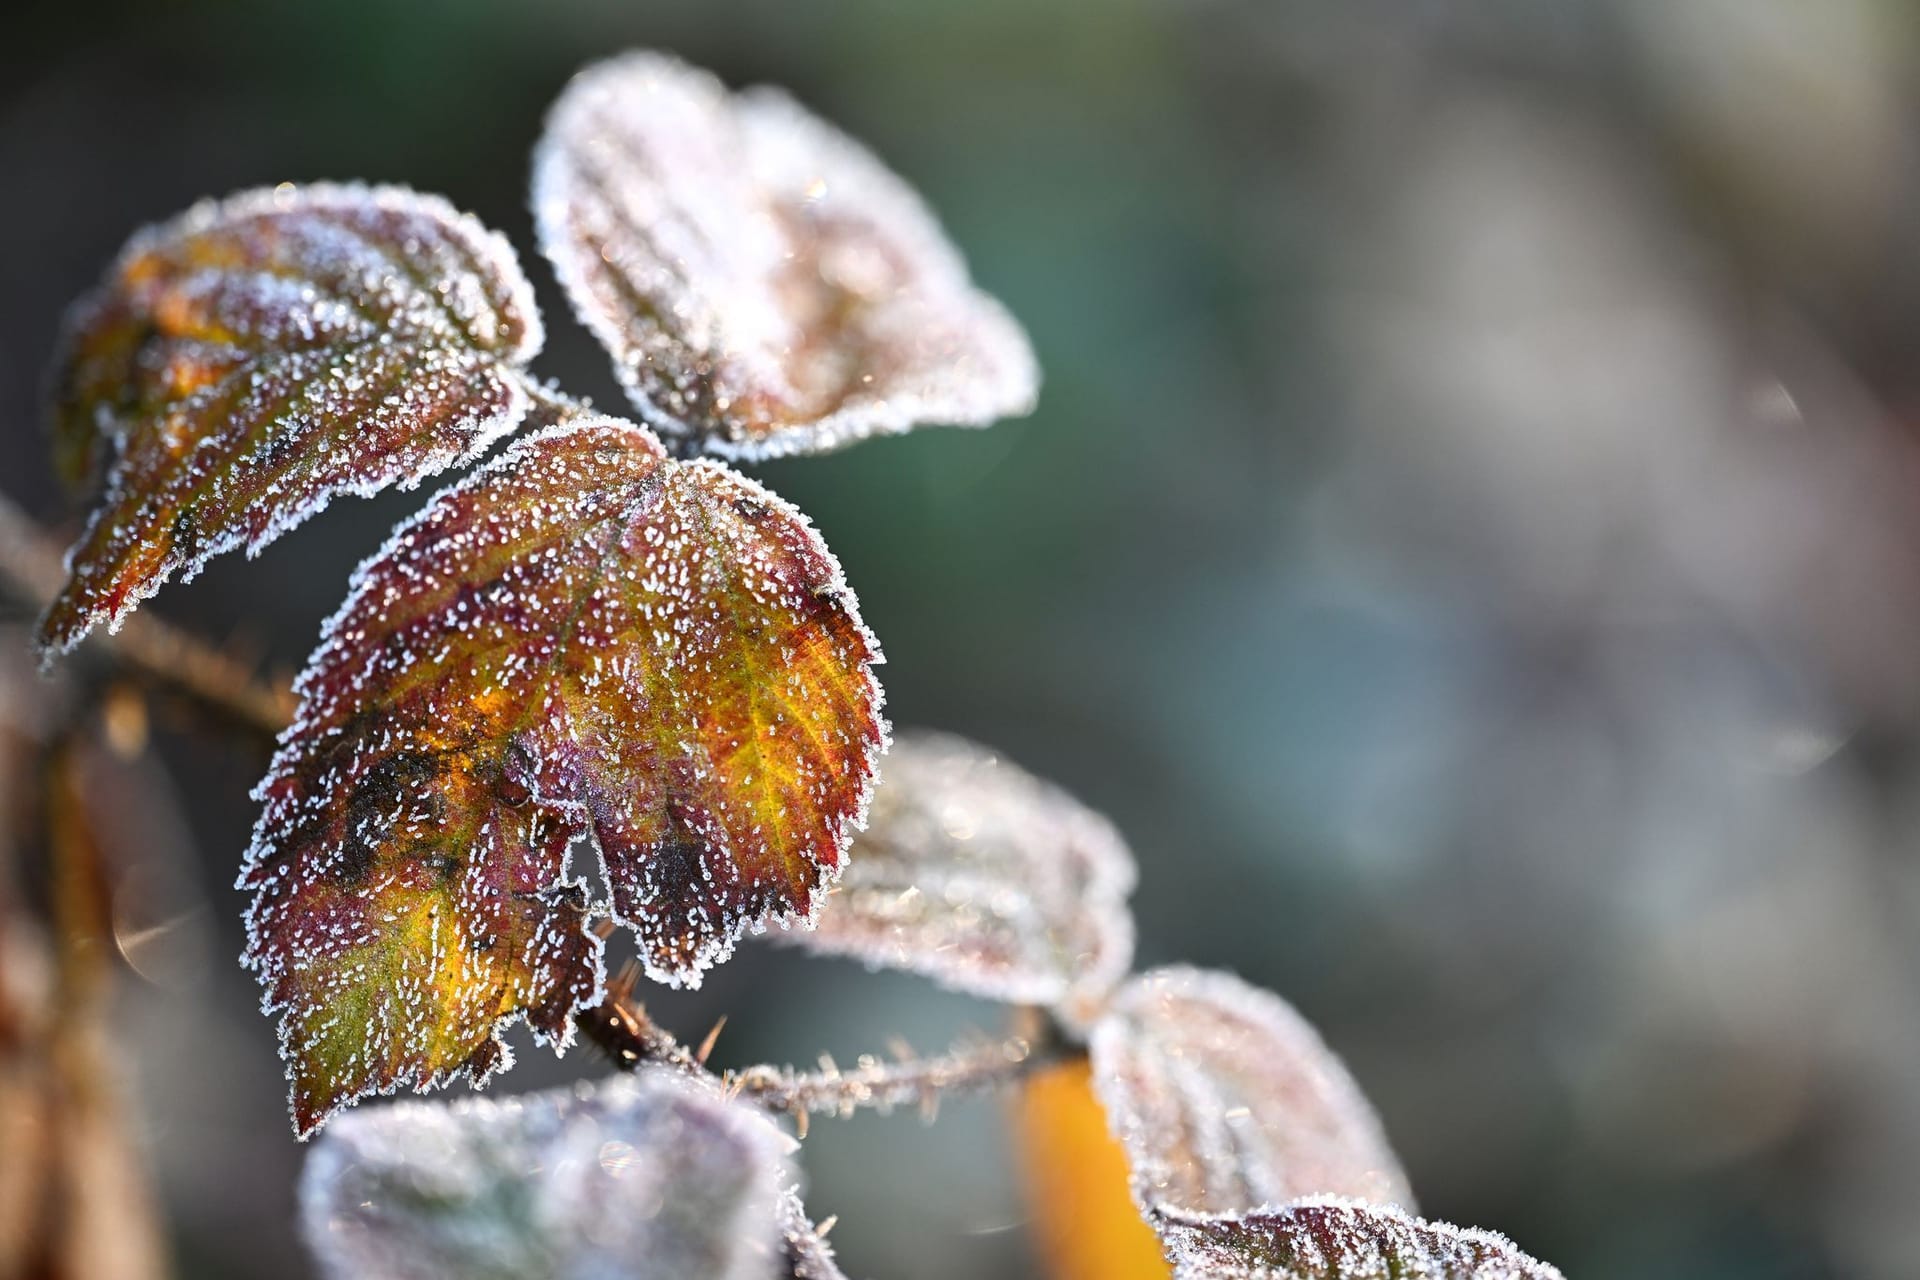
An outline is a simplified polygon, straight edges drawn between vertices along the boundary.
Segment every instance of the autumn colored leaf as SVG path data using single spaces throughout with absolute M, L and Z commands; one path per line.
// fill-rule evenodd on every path
M 369 495 L 393 484 L 408 485 L 472 458 L 519 422 L 529 402 L 519 369 L 541 347 L 542 329 L 530 288 L 508 243 L 441 200 L 397 188 L 323 184 L 255 190 L 201 206 L 132 238 L 98 290 L 73 310 L 56 376 L 53 422 L 55 453 L 69 481 L 84 481 L 112 447 L 105 493 L 69 558 L 69 580 L 43 619 L 38 640 L 49 654 L 67 650 L 102 621 L 113 627 L 176 572 L 191 578 L 210 557 L 236 547 L 257 551 L 341 492 Z
M 611 915 L 634 929 L 651 976 L 691 985 L 747 931 L 811 918 L 864 810 L 884 732 L 872 667 L 880 655 L 832 556 L 797 510 L 714 462 L 674 462 L 646 430 L 611 418 L 582 417 L 537 433 L 438 497 L 365 564 L 297 687 L 302 707 L 256 797 L 265 803 L 241 885 L 254 891 L 247 956 L 279 1012 L 297 1127 L 307 1132 L 336 1107 L 371 1090 L 430 1086 L 464 1071 L 479 1080 L 503 1060 L 498 1030 L 524 1014 L 539 1039 L 566 1047 L 572 1012 L 596 1000 L 602 971 L 581 885 L 568 877 L 569 844 L 591 841 L 611 889 Z
M 982 747 L 941 733 L 901 734 L 891 748 L 864 832 L 855 838 L 841 883 L 828 899 L 815 931 L 790 935 L 788 940 L 812 950 L 853 956 L 880 966 L 923 973 L 956 990 L 1008 1002 L 1050 1006 L 1081 1026 L 1125 973 L 1132 957 L 1133 925 L 1125 901 L 1137 878 L 1132 857 L 1111 824 L 1070 797 Z
M 923 424 L 982 425 L 1032 409 L 1039 375 L 1025 337 L 1001 306 L 971 286 L 965 265 L 919 197 L 869 152 L 774 89 L 732 94 L 713 75 L 644 51 L 600 63 L 577 76 L 555 106 L 536 155 L 533 200 L 540 241 L 581 319 L 614 357 L 616 370 L 645 420 L 665 435 L 734 459 L 820 451 Z
M 1089 1040 L 1095 1088 L 1130 1161 L 1135 1198 L 1142 1207 L 1231 1214 L 1308 1195 L 1335 1194 L 1412 1206 L 1412 1195 L 1374 1113 L 1343 1066 L 1308 1025 L 1279 998 L 1223 973 L 1174 967 L 1150 971 L 1123 986 Z
M 1415 1218 L 1390 1207 L 1334 1197 L 1315 1197 L 1239 1215 L 1220 1216 L 1171 1212 L 1158 1215 L 1156 1223 L 1171 1255 L 1178 1260 L 1177 1280 L 1390 1280 L 1394 1277 L 1419 1277 L 1423 1280 L 1564 1280 L 1560 1271 L 1523 1254 L 1509 1239 L 1494 1233 Z
M 465 1099 L 449 1104 L 405 1102 L 346 1116 L 317 1144 L 303 1174 L 301 1200 L 303 1232 L 324 1276 L 338 1280 L 518 1280 L 535 1276 L 553 1280 L 689 1280 L 778 1280 L 786 1248 L 778 1211 L 795 1177 L 788 1158 L 794 1143 L 761 1113 L 725 1099 L 712 1084 L 660 1066 L 630 1076 L 507 1100 Z
M 1055 1064 L 1024 1081 L 1017 1101 L 1015 1131 L 1020 1142 L 1036 1240 L 1052 1280 L 1165 1280 L 1173 1274 L 1158 1238 L 1141 1215 L 1130 1194 L 1128 1158 L 1111 1133 L 1105 1115 L 1092 1090 L 1089 1064 L 1083 1059 Z

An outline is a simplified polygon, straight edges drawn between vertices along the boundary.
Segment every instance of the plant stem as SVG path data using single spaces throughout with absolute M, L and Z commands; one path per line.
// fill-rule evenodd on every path
M 942 1098 L 1010 1084 L 1036 1069 L 1078 1052 L 1053 1034 L 1044 1013 L 1021 1008 L 1016 1033 L 999 1040 L 982 1038 L 924 1058 L 901 1045 L 890 1060 L 864 1054 L 852 1068 L 842 1068 L 824 1055 L 817 1071 L 763 1064 L 724 1073 L 719 1078 L 731 1093 L 765 1108 L 792 1116 L 802 1137 L 810 1114 L 848 1116 L 864 1108 L 886 1112 L 913 1103 L 931 1120 Z M 576 1026 L 626 1071 L 653 1062 L 711 1078 L 705 1057 L 713 1038 L 694 1051 L 652 1020 L 634 997 L 639 973 L 631 966 L 611 981 L 601 1004 L 576 1016 Z
M 790 1067 L 760 1065 L 729 1073 L 723 1078 L 733 1093 L 767 1108 L 793 1115 L 804 1131 L 807 1114 L 829 1114 L 846 1117 L 863 1108 L 887 1112 L 904 1105 L 917 1105 L 928 1119 L 934 1118 L 941 1100 L 949 1096 L 982 1091 L 1015 1082 L 1038 1067 L 1061 1059 L 1065 1049 L 1015 1034 L 1005 1038 L 958 1045 L 941 1054 L 925 1057 L 902 1055 L 890 1060 L 864 1054 L 851 1068 L 842 1068 L 824 1056 L 818 1071 L 798 1071 Z
M 288 724 L 294 708 L 291 693 L 260 681 L 246 666 L 187 633 L 149 615 L 130 617 L 116 634 L 97 633 L 76 653 L 96 655 L 153 685 L 185 699 L 232 726 L 272 739 Z M 11 501 L 0 494 L 0 592 L 34 613 L 44 608 L 65 582 L 64 556 L 52 539 Z

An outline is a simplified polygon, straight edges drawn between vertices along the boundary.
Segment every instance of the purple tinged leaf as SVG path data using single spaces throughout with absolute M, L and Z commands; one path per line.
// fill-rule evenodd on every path
M 1155 1216 L 1154 1223 L 1176 1268 L 1176 1280 L 1565 1280 L 1560 1271 L 1528 1256 L 1499 1234 L 1415 1218 L 1390 1207 L 1335 1197 L 1315 1197 L 1235 1215 L 1211 1215 L 1168 1211 Z
M 586 415 L 541 431 L 442 493 L 365 563 L 297 686 L 301 707 L 255 797 L 264 805 L 240 885 L 253 891 L 246 960 L 266 986 L 266 1011 L 279 1012 L 297 1129 L 308 1133 L 340 1106 L 369 1092 L 432 1087 L 464 1073 L 478 1082 L 507 1062 L 501 1030 L 524 1015 L 538 1038 L 564 1049 L 573 1034 L 571 1014 L 597 1000 L 603 974 L 583 885 L 568 877 L 571 847 L 590 843 L 607 878 L 612 901 L 593 910 L 634 928 L 650 975 L 692 985 L 747 932 L 810 921 L 864 811 L 885 733 L 872 666 L 880 656 L 833 557 L 800 512 L 714 461 L 675 462 L 642 427 Z
M 1135 1199 L 1144 1210 L 1173 1209 L 1208 1213 L 1238 1213 L 1308 1195 L 1333 1194 L 1412 1206 L 1411 1192 L 1372 1109 L 1346 1070 L 1315 1032 L 1283 1001 L 1228 974 L 1177 967 L 1150 971 L 1123 987 L 1091 1034 L 1090 1053 L 1095 1089 L 1131 1166 Z
M 815 931 L 785 935 L 787 941 L 814 951 L 854 956 L 875 966 L 923 973 L 947 987 L 993 1000 L 1049 1006 L 1074 1025 L 1084 1025 L 1127 971 L 1135 938 L 1126 899 L 1137 879 L 1133 859 L 1111 824 L 1061 791 L 978 745 L 940 733 L 900 733 L 889 752 L 863 834 L 856 835 L 839 886 L 827 900 Z
M 773 1280 L 782 1275 L 786 1245 L 780 1216 L 794 1178 L 789 1159 L 793 1142 L 762 1114 L 728 1100 L 708 1083 L 662 1067 L 598 1084 L 507 1099 L 401 1103 L 343 1116 L 316 1145 L 302 1178 L 302 1230 L 324 1276 L 341 1280 L 517 1280 L 535 1275 L 560 1280 Z
M 645 420 L 664 434 L 734 459 L 816 452 L 929 423 L 980 425 L 1031 410 L 1039 381 L 1034 359 L 1020 328 L 998 304 L 972 287 L 964 263 L 919 197 L 870 153 L 775 89 L 730 93 L 715 77 L 665 56 L 642 52 L 600 63 L 577 75 L 554 107 L 534 162 L 533 201 L 540 241 L 581 319 L 614 357 L 616 370 Z

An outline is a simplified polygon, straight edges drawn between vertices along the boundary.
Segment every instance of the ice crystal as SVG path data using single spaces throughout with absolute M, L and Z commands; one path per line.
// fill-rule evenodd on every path
M 1162 1213 L 1155 1224 L 1176 1267 L 1176 1280 L 1565 1280 L 1556 1268 L 1536 1261 L 1499 1234 L 1415 1218 L 1390 1207 L 1335 1197 L 1313 1197 L 1237 1215 Z
M 102 621 L 114 625 L 176 572 L 191 578 L 211 556 L 241 546 L 253 553 L 342 493 L 372 494 L 392 484 L 408 485 L 476 455 L 521 419 L 528 400 L 519 369 L 539 349 L 543 332 L 529 286 L 507 242 L 439 199 L 396 188 L 324 185 L 256 190 L 200 207 L 132 238 L 100 288 L 74 309 L 56 378 L 54 446 L 69 480 L 85 480 L 111 445 L 115 454 L 103 497 L 69 557 L 70 579 L 43 619 L 39 641 L 48 652 L 64 651 Z
M 781 1199 L 780 1218 L 783 1241 L 783 1268 L 780 1273 L 781 1280 L 847 1280 L 836 1259 L 823 1231 L 808 1218 L 796 1190 L 789 1190 Z
M 401 1103 L 344 1117 L 317 1145 L 304 1173 L 301 1194 L 303 1231 L 324 1276 L 345 1280 L 515 1280 L 534 1276 L 558 1280 L 774 1280 L 782 1274 L 786 1245 L 781 1216 L 793 1177 L 788 1160 L 792 1142 L 764 1117 L 679 1072 L 658 1068 L 594 1085 L 509 1099 Z
M 1223 973 L 1174 967 L 1148 972 L 1124 986 L 1092 1033 L 1090 1048 L 1096 1091 L 1129 1158 L 1136 1200 L 1145 1210 L 1168 1207 L 1197 1212 L 1235 1213 L 1308 1195 L 1335 1194 L 1412 1206 L 1411 1193 L 1374 1113 L 1343 1066 L 1308 1025 L 1279 998 Z
M 439 496 L 364 564 L 297 687 L 302 706 L 256 796 L 264 804 L 240 886 L 254 890 L 247 961 L 262 977 L 268 1011 L 279 1011 L 297 1127 L 308 1131 L 337 1106 L 371 1090 L 430 1086 L 465 1071 L 478 1080 L 503 1061 L 498 1029 L 524 1013 L 539 1038 L 566 1047 L 572 1012 L 598 998 L 601 965 L 580 884 L 568 878 L 568 845 L 582 839 L 596 847 L 610 887 L 612 916 L 635 929 L 649 973 L 663 981 L 692 983 L 746 931 L 811 918 L 863 813 L 884 731 L 872 666 L 880 657 L 836 562 L 802 514 L 716 462 L 673 462 L 642 427 L 586 416 L 542 430 Z
M 875 965 L 924 973 L 952 988 L 991 999 L 1050 1006 L 1080 1025 L 1126 973 L 1132 954 L 1133 926 L 1125 901 L 1136 880 L 1133 859 L 1112 825 L 1062 792 L 980 746 L 945 734 L 901 734 L 891 749 L 865 832 L 855 839 L 841 883 L 827 901 L 815 931 L 791 935 L 790 940 L 809 949 L 854 956 Z
M 611 353 L 630 395 L 650 425 L 727 457 L 750 458 L 818 451 L 928 423 L 979 425 L 1031 410 L 1039 375 L 1019 325 L 994 301 L 972 287 L 963 262 L 920 199 L 870 153 L 774 89 L 729 93 L 715 77 L 659 54 L 634 53 L 584 70 L 557 102 L 536 156 L 533 199 L 540 240 L 579 316 Z

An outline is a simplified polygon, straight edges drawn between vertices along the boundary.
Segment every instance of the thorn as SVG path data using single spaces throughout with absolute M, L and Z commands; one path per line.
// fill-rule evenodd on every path
M 822 1053 L 818 1060 L 821 1069 L 828 1077 L 836 1077 L 840 1074 L 838 1066 L 830 1054 Z
M 803 1140 L 807 1137 L 809 1130 L 809 1114 L 803 1107 L 794 1112 L 797 1140 Z
M 887 1042 L 887 1048 L 897 1061 L 903 1063 L 909 1063 L 917 1060 L 917 1053 L 911 1044 L 901 1037 L 896 1035 L 889 1038 Z
M 705 1066 L 719 1037 L 727 1022 L 727 1017 L 723 1013 L 702 1040 L 695 1052 L 695 1059 L 701 1066 Z
M 833 1214 L 824 1219 L 815 1227 L 814 1234 L 816 1239 L 824 1241 L 838 1223 L 838 1214 Z

